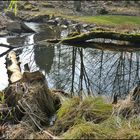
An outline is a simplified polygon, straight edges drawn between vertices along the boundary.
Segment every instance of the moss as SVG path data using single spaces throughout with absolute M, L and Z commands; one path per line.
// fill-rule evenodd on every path
M 77 35 L 73 37 L 65 38 L 60 41 L 63 43 L 73 43 L 84 42 L 91 39 L 100 38 L 111 39 L 116 40 L 127 41 L 135 43 L 140 43 L 140 34 L 133 34 L 117 32 L 113 31 L 108 31 L 108 30 L 106 31 L 98 30 L 94 30 L 88 33 L 83 33 L 79 35 Z

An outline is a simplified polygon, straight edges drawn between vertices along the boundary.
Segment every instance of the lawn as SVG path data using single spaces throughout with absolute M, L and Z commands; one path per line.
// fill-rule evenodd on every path
M 75 17 L 71 17 L 71 19 L 73 19 L 77 21 L 80 21 L 90 23 L 94 23 L 102 25 L 115 25 L 126 24 L 140 26 L 140 17 L 136 16 L 127 16 L 111 15 L 103 15 L 99 16 L 87 16 Z

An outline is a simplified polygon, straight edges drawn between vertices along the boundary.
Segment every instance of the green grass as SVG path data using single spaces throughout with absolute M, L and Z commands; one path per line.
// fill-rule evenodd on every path
M 86 97 L 85 99 L 81 100 L 77 98 L 73 98 L 66 100 L 58 111 L 58 117 L 54 125 L 50 130 L 56 135 L 63 139 L 140 139 L 140 132 L 139 134 L 140 126 L 140 117 L 138 116 L 133 116 L 127 119 L 120 116 L 116 116 L 115 114 L 112 114 L 113 109 L 112 108 L 112 104 L 106 102 L 100 97 Z
M 106 131 L 102 131 L 102 128 L 98 125 L 91 122 L 84 122 L 80 124 L 77 124 L 69 129 L 65 134 L 64 132 L 63 138 L 66 139 L 102 139 L 109 138 L 109 135 L 108 138 L 106 134 L 108 133 Z
M 56 121 L 54 126 L 51 129 L 52 132 L 56 135 L 60 135 L 67 131 L 68 130 L 75 125 L 79 124 L 80 124 L 86 121 L 91 121 L 97 124 L 98 123 L 102 122 L 110 117 L 112 113 L 112 105 L 105 102 L 104 101 L 102 98 L 98 97 L 94 98 L 95 97 L 88 97 L 83 100 L 80 100 L 80 98 L 76 97 L 69 99 L 64 102 L 63 103 L 61 107 L 58 111 L 57 116 L 58 116 L 57 121 Z M 84 131 L 86 129 L 90 129 L 90 128 L 84 125 L 83 127 Z M 84 132 L 81 129 L 80 133 Z M 79 137 L 81 137 L 81 134 L 79 134 Z M 78 128 L 81 126 L 78 125 Z M 74 131 L 76 131 L 75 129 Z M 76 130 L 78 131 L 80 130 Z
M 129 16 L 113 15 L 106 15 L 90 16 L 74 16 L 69 14 L 68 11 L 64 11 L 60 9 L 56 9 L 58 10 L 51 8 L 53 9 L 48 9 L 42 10 L 38 13 L 39 15 L 42 14 L 44 15 L 45 14 L 59 16 L 67 19 L 71 19 L 71 20 L 83 22 L 88 23 L 95 23 L 99 25 L 106 25 L 104 26 L 109 25 L 113 26 L 120 25 L 130 25 L 135 26 L 133 25 L 140 26 L 140 17 L 136 16 Z
M 101 97 L 87 97 L 82 100 L 81 99 L 77 97 L 73 97 L 64 101 L 57 113 L 58 116 L 56 121 L 54 125 L 50 128 L 49 129 L 53 134 L 59 136 L 59 138 L 66 139 L 140 139 L 140 132 L 139 134 L 140 128 L 140 119 L 139 115 L 133 114 L 134 115 L 127 118 L 122 117 L 119 113 L 111 113 L 115 111 L 112 110 L 116 110 L 113 105 L 107 102 Z
M 94 23 L 102 25 L 115 25 L 126 24 L 135 25 L 139 25 L 140 27 L 140 17 L 136 16 L 137 17 L 133 16 L 120 16 L 114 15 L 116 16 L 110 15 L 102 15 L 100 16 L 89 16 L 73 17 L 69 17 L 72 19 L 78 21 L 80 21 L 88 23 Z

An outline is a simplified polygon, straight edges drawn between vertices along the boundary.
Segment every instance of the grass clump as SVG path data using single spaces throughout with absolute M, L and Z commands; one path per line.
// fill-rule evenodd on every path
M 75 109 L 75 105 L 76 107 L 80 102 L 80 98 L 76 97 L 75 98 L 69 99 L 68 99 L 64 102 L 63 103 L 61 107 L 58 111 L 57 116 L 58 114 L 58 118 L 60 118 L 66 115 L 70 112 L 74 110 L 72 109 Z
M 115 138 L 122 139 L 140 139 L 140 135 L 139 130 L 135 130 L 128 128 L 123 128 L 121 129 L 116 133 Z
M 56 135 L 60 135 L 68 130 L 75 125 L 81 123 L 79 124 L 83 123 L 83 119 L 85 121 L 91 121 L 95 123 L 98 123 L 103 121 L 110 117 L 112 112 L 112 105 L 104 102 L 102 98 L 96 98 L 90 97 L 83 99 L 85 100 L 80 100 L 77 96 L 77 98 L 72 98 L 67 100 L 63 103 L 61 108 L 58 111 L 58 118 L 55 124 L 51 129 L 55 134 Z
M 69 129 L 65 134 L 64 132 L 63 138 L 66 139 L 90 139 L 88 138 L 92 139 L 107 138 L 106 136 L 106 132 L 105 134 L 101 129 L 103 129 L 98 125 L 90 122 L 86 122 L 84 123 L 78 124 Z
M 89 97 L 85 99 L 81 104 L 79 108 L 80 108 L 80 111 L 79 112 L 84 115 L 81 115 L 88 121 L 93 121 L 94 123 L 98 123 L 105 120 L 110 117 L 110 116 L 112 112 L 112 105 L 107 103 L 105 103 L 105 102 L 102 98 L 98 97 L 94 98 Z
M 69 99 L 64 102 L 61 107 L 58 111 L 58 117 L 53 127 L 49 128 L 53 133 L 61 138 L 66 139 L 109 139 L 107 138 L 114 139 L 140 139 L 140 133 L 139 135 L 140 125 L 140 117 L 136 116 L 133 115 L 132 117 L 128 118 L 124 118 L 123 116 L 114 114 L 112 113 L 113 109 L 113 105 L 104 101 L 104 99 L 100 97 L 86 97 L 86 98 L 82 100 L 77 97 L 76 97 Z

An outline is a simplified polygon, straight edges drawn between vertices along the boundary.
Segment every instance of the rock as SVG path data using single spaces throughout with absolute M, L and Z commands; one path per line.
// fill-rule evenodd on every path
M 61 25 L 61 28 L 66 29 L 69 27 L 65 25 Z
M 8 11 L 6 12 L 6 16 L 7 16 L 12 20 L 17 20 L 18 18 L 14 13 L 13 11 Z
M 51 4 L 47 3 L 43 3 L 42 6 L 46 8 L 55 8 L 55 6 Z
M 60 25 L 64 25 L 69 26 L 69 21 L 66 19 L 62 19 Z
M 7 23 L 11 21 L 6 15 L 5 17 L 5 13 L 1 12 L 0 13 L 0 30 L 2 30 L 6 28 L 7 24 Z
M 20 22 L 22 23 L 18 22 L 10 22 L 9 24 L 8 22 L 7 29 L 9 32 L 18 33 L 31 33 L 36 32 L 30 28 L 24 23 Z
M 95 24 L 90 24 L 90 26 L 89 24 L 90 28 L 94 28 L 98 26 Z
M 108 12 L 106 8 L 104 7 L 103 7 L 97 11 L 99 12 L 97 13 L 104 15 L 104 14 L 108 14 Z
M 35 15 L 37 16 L 33 16 L 25 20 L 31 22 L 36 22 L 40 23 L 41 22 L 45 22 L 49 20 L 50 16 L 48 15 Z
M 50 25 L 57 25 L 59 23 L 55 20 L 48 20 L 46 23 Z
M 32 11 L 39 11 L 39 8 L 35 7 L 30 10 Z
M 21 33 L 21 26 L 19 22 L 9 22 L 7 26 L 7 30 L 11 32 Z
M 0 33 L 0 37 L 3 37 L 8 35 L 8 32 L 6 31 L 1 31 Z
M 55 20 L 56 21 L 59 23 L 62 21 L 62 18 L 56 17 Z
M 21 24 L 21 28 L 24 32 L 29 33 L 34 33 L 36 32 L 24 23 L 22 22 L 19 24 Z
M 90 25 L 86 24 L 81 25 L 84 27 L 82 28 L 85 28 L 90 27 L 88 26 Z

